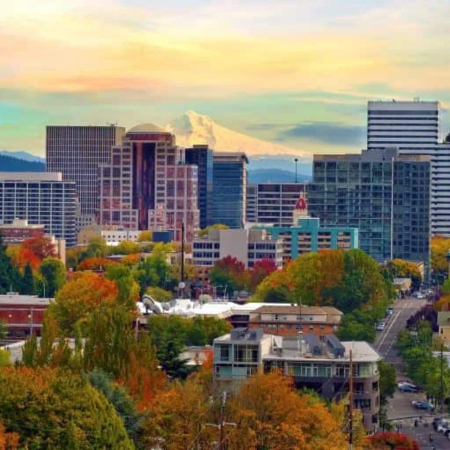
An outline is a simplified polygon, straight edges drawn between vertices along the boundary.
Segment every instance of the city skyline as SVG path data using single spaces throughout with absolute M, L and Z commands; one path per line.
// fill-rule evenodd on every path
M 128 128 L 143 121 L 163 125 L 190 109 L 209 116 L 219 124 L 257 138 L 274 141 L 308 154 L 356 151 L 364 147 L 367 99 L 411 99 L 440 100 L 445 108 L 450 99 L 448 74 L 449 62 L 445 50 L 449 42 L 447 21 L 450 5 L 441 0 L 404 2 L 398 1 L 335 2 L 328 0 L 299 2 L 290 0 L 237 1 L 207 2 L 203 0 L 173 1 L 168 4 L 138 0 L 125 1 L 73 0 L 64 3 L 53 0 L 36 3 L 29 0 L 18 0 L 9 5 L 0 19 L 0 93 L 0 149 L 28 151 L 40 156 L 44 154 L 45 124 L 102 125 L 112 121 Z M 450 130 L 444 115 L 443 132 Z

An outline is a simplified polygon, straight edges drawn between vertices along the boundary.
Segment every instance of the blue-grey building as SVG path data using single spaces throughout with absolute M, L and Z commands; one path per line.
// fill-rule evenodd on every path
M 320 218 L 314 218 L 307 216 L 306 209 L 300 218 L 298 215 L 293 226 L 262 226 L 257 228 L 266 230 L 270 237 L 274 240 L 282 239 L 283 243 L 283 263 L 296 258 L 302 254 L 327 249 L 341 249 L 346 250 L 359 248 L 358 229 L 351 227 L 320 227 Z M 297 209 L 294 214 L 299 212 Z
M 187 164 L 193 164 L 198 166 L 198 206 L 200 213 L 200 226 L 202 229 L 213 224 L 212 219 L 213 182 L 213 150 L 208 147 L 208 145 L 195 145 L 191 148 L 185 148 L 185 160 Z
M 214 153 L 213 168 L 213 191 L 212 214 L 212 222 L 224 224 L 232 228 L 243 228 L 246 220 L 246 201 L 247 179 L 247 168 L 248 160 L 246 154 L 241 152 L 221 153 Z
M 396 258 L 424 262 L 426 277 L 429 266 L 430 250 L 430 157 L 417 154 L 406 155 L 399 154 L 398 148 L 364 150 L 361 154 L 331 155 L 314 155 L 313 181 L 309 186 L 308 193 L 309 209 L 312 216 L 320 218 L 325 226 L 354 227 L 359 229 L 359 247 L 380 262 Z

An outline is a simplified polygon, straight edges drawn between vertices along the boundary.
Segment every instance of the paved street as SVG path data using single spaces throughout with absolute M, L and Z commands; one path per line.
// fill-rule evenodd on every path
M 416 439 L 424 450 L 435 448 L 437 450 L 446 450 L 450 449 L 450 441 L 442 435 L 434 431 L 431 423 L 434 417 L 439 415 L 422 411 L 418 411 L 412 407 L 411 401 L 424 398 L 423 394 L 404 393 L 397 391 L 394 398 L 390 399 L 387 411 L 389 420 L 402 418 L 399 420 L 393 420 L 392 424 L 401 426 L 400 431 Z M 396 339 L 398 332 L 405 327 L 408 318 L 425 305 L 426 301 L 412 298 L 397 300 L 394 305 L 394 312 L 386 324 L 385 330 L 378 335 L 374 345 L 386 362 L 394 364 L 397 374 L 397 379 L 400 380 L 405 377 L 403 373 L 403 361 L 398 355 L 395 347 Z M 418 419 L 418 426 L 414 427 L 414 421 Z M 429 440 L 430 432 L 433 442 Z

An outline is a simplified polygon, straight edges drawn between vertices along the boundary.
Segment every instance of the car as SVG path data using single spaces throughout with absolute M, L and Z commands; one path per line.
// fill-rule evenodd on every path
M 386 323 L 383 321 L 379 321 L 376 327 L 377 332 L 378 331 L 383 331 L 385 329 Z
M 389 316 L 391 316 L 393 314 L 394 310 L 394 308 L 393 307 L 389 307 L 387 310 L 388 317 Z
M 450 423 L 446 420 L 444 420 L 439 423 L 436 428 L 436 431 L 442 433 L 446 435 L 450 430 Z
M 432 411 L 436 408 L 430 402 L 421 400 L 415 400 L 410 404 L 416 409 L 423 410 Z
M 398 385 L 398 389 L 403 392 L 412 392 L 414 393 L 419 391 L 418 387 L 415 385 L 411 383 L 407 382 L 399 382 Z
M 448 420 L 442 417 L 437 417 L 433 419 L 432 425 L 435 431 L 437 431 L 438 426 L 442 423 L 447 421 Z

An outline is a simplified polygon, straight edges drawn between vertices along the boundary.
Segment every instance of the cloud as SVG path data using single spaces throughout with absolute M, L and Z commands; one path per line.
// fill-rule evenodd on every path
M 358 145 L 364 146 L 366 129 L 364 126 L 348 125 L 337 122 L 306 122 L 281 132 L 278 136 L 278 140 L 285 141 L 291 140 L 306 139 L 337 145 L 347 145 L 351 146 Z

